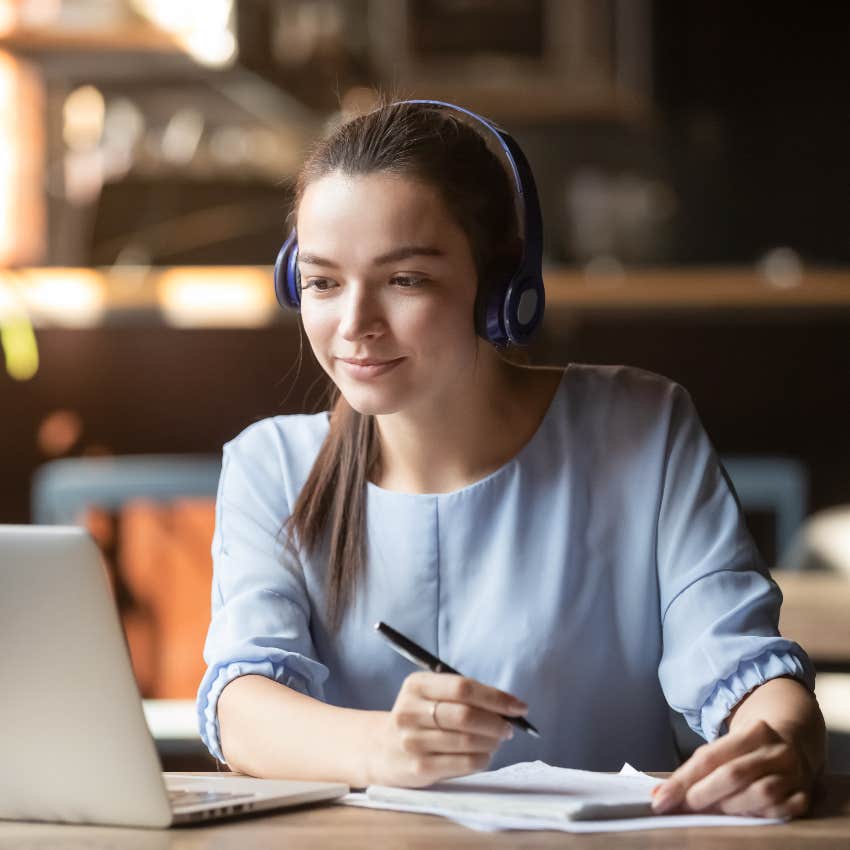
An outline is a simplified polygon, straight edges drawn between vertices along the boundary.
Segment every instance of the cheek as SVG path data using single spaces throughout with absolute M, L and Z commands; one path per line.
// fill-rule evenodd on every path
M 426 347 L 441 359 L 451 358 L 475 345 L 473 306 L 467 303 L 464 297 L 454 299 L 449 298 L 430 305 L 428 309 L 411 316 L 405 331 L 412 338 L 420 339 Z
M 305 334 L 314 353 L 319 361 L 323 362 L 329 347 L 329 343 L 333 335 L 335 325 L 328 314 L 321 311 L 314 311 L 307 307 L 302 306 L 301 319 Z

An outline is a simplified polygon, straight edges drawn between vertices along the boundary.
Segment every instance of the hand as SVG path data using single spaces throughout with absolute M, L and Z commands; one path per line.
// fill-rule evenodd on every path
M 370 770 L 371 783 L 378 784 L 417 787 L 428 785 L 443 779 L 472 773 L 486 768 L 494 752 L 504 740 L 513 737 L 513 727 L 499 715 L 520 716 L 527 712 L 527 706 L 511 695 L 464 676 L 416 671 L 405 679 L 391 712 L 375 714 L 379 727 Z
M 800 748 L 794 742 L 783 737 L 766 722 L 759 720 L 697 749 L 689 760 L 653 791 L 653 809 L 656 813 L 685 812 L 706 812 L 779 818 L 800 816 L 807 811 L 810 803 L 810 788 L 814 777 Z

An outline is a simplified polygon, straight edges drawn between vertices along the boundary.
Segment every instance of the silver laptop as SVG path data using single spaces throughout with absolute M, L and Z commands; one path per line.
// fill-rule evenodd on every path
M 48 821 L 152 827 L 164 827 L 339 798 L 349 787 L 340 783 L 267 780 L 225 774 L 209 777 L 162 773 L 155 745 L 148 729 L 105 566 L 93 539 L 80 527 L 0 526 L 0 791 L 0 819 Z

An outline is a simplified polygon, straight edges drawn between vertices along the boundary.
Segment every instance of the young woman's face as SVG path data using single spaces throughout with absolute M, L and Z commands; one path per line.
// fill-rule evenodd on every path
M 365 414 L 385 414 L 446 401 L 474 366 L 477 344 L 473 315 L 478 278 L 469 240 L 448 212 L 436 189 L 425 183 L 385 173 L 355 176 L 334 172 L 307 186 L 297 210 L 298 260 L 302 283 L 302 315 L 305 331 L 318 361 L 354 409 Z

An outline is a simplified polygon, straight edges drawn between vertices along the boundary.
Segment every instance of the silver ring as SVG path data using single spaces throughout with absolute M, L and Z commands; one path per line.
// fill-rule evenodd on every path
M 437 729 L 443 729 L 440 725 L 437 720 L 436 714 L 437 708 L 441 701 L 434 701 L 432 705 L 431 715 L 434 724 Z

